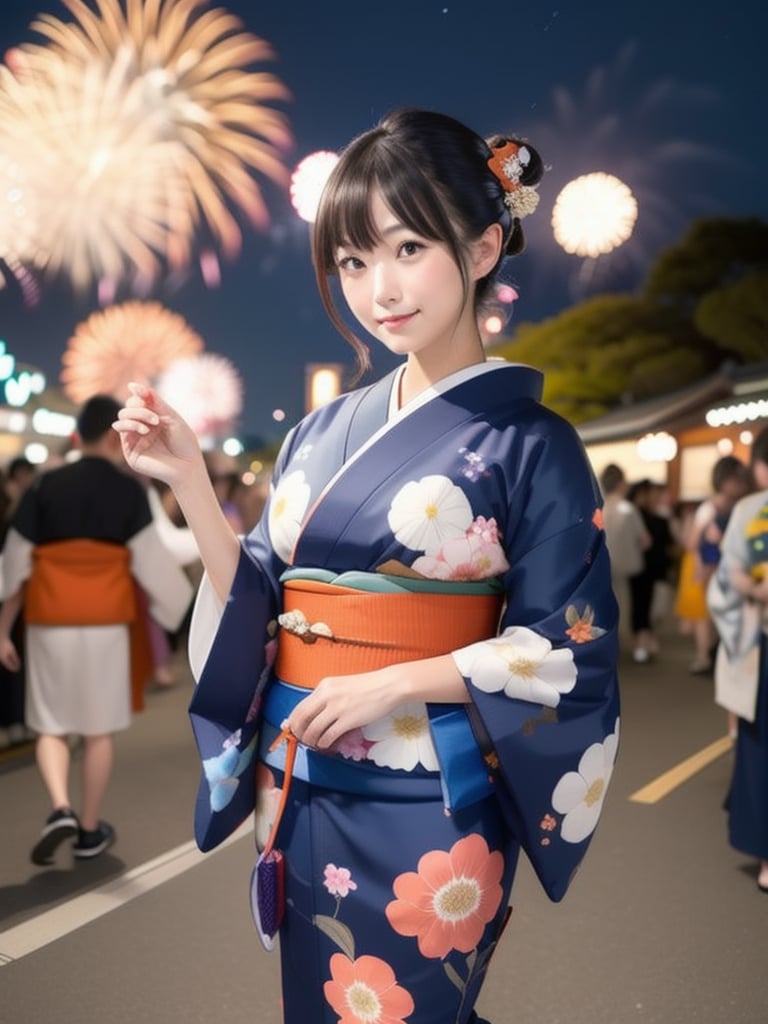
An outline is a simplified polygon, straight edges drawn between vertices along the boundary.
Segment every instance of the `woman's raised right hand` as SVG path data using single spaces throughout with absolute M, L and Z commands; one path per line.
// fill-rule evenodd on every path
M 119 433 L 124 457 L 129 466 L 137 473 L 162 481 L 172 486 L 182 482 L 193 469 L 205 471 L 202 454 L 197 437 L 188 423 L 149 386 L 134 383 L 129 385 L 130 395 L 112 427 Z

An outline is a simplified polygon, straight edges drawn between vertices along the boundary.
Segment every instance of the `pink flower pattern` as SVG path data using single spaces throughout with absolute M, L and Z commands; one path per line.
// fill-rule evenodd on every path
M 365 760 L 368 756 L 368 752 L 373 744 L 365 739 L 362 729 L 356 728 L 345 734 L 334 744 L 333 749 L 334 752 L 348 759 L 355 761 Z
M 472 581 L 491 578 L 503 574 L 509 567 L 499 539 L 498 528 L 495 519 L 478 516 L 469 526 L 464 536 L 449 539 L 445 541 L 435 555 L 424 555 L 414 561 L 412 568 L 424 576 L 431 579 Z
M 324 870 L 324 880 L 323 884 L 330 894 L 339 897 L 346 897 L 350 891 L 357 890 L 357 885 L 352 879 L 350 869 L 343 867 L 338 867 L 332 863 L 328 863 Z

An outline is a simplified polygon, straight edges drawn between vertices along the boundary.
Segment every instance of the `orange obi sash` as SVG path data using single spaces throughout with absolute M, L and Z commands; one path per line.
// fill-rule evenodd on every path
M 122 545 L 84 539 L 74 539 L 42 545 L 33 549 L 33 569 L 25 588 L 24 611 L 26 624 L 36 626 L 91 626 L 124 624 L 129 627 L 131 664 L 131 704 L 134 711 L 143 710 L 145 688 L 153 670 L 146 615 L 139 614 L 141 595 L 131 574 L 131 552 Z
M 364 590 L 308 579 L 292 579 L 284 582 L 284 613 L 278 618 L 281 627 L 275 670 L 279 679 L 303 688 L 314 688 L 325 676 L 356 674 L 403 662 L 439 656 L 496 634 L 502 598 L 497 594 L 474 594 L 426 591 L 381 592 Z
M 77 539 L 41 545 L 33 550 L 33 568 L 25 593 L 25 616 L 27 623 L 35 625 L 81 626 L 119 624 L 133 621 L 137 613 L 130 566 L 131 554 L 125 546 L 97 541 Z

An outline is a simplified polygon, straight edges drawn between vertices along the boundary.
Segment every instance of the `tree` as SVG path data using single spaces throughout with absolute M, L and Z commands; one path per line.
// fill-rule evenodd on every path
M 522 323 L 512 336 L 495 347 L 494 352 L 511 360 L 529 363 L 545 371 L 544 401 L 575 424 L 600 416 L 615 407 L 682 388 L 721 367 L 727 360 L 745 363 L 768 359 L 768 226 L 757 219 L 729 220 L 712 218 L 693 223 L 681 241 L 661 253 L 649 273 L 647 283 L 639 294 L 600 295 L 586 300 L 538 324 Z
M 768 225 L 756 218 L 739 219 L 707 218 L 693 222 L 680 242 L 669 247 L 662 252 L 650 270 L 645 290 L 646 295 L 653 299 L 687 305 L 689 309 L 704 295 L 721 286 L 735 282 L 754 270 L 768 267 Z
M 751 274 L 736 282 L 714 290 L 703 296 L 695 310 L 694 321 L 701 334 L 717 342 L 722 349 L 729 350 L 740 361 L 749 363 L 768 359 L 768 271 L 762 270 Z
M 544 402 L 574 423 L 596 418 L 618 405 L 647 398 L 684 385 L 719 366 L 723 357 L 718 345 L 700 336 L 689 320 L 679 317 L 676 311 L 641 298 L 623 295 L 593 297 L 539 324 L 521 324 L 513 337 L 494 349 L 495 353 L 513 361 L 529 363 L 545 371 Z

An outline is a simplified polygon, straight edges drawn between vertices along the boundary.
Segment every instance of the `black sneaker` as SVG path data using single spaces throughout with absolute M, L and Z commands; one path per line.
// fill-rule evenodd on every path
M 83 859 L 96 857 L 114 844 L 116 837 L 115 829 L 106 822 L 100 821 L 96 830 L 89 830 L 79 829 L 77 841 L 73 847 L 74 857 Z
M 77 835 L 79 830 L 79 822 L 74 812 L 68 808 L 61 808 L 52 812 L 47 819 L 39 838 L 31 852 L 31 859 L 34 864 L 41 865 L 49 865 L 53 863 L 53 855 L 62 842 Z

